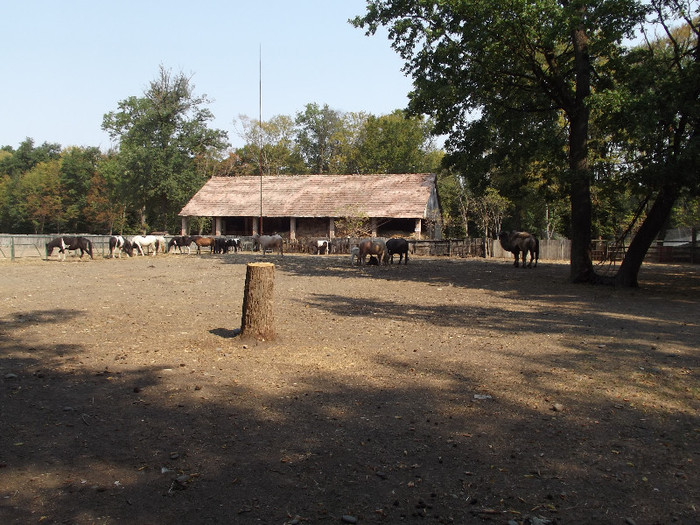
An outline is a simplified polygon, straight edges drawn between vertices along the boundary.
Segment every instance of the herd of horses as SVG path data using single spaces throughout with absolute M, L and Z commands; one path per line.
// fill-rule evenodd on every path
M 137 235 L 130 238 L 119 235 L 109 237 L 109 258 L 120 257 L 122 252 L 130 256 L 135 254 L 155 256 L 159 251 L 166 252 L 175 251 L 191 253 L 191 245 L 195 244 L 197 253 L 200 254 L 203 247 L 210 247 L 210 253 L 224 254 L 231 250 L 238 252 L 242 246 L 241 239 L 195 235 L 174 236 L 167 244 L 164 236 L 156 235 Z M 386 241 L 379 239 L 366 239 L 350 249 L 350 265 L 385 265 L 394 263 L 394 255 L 399 255 L 398 264 L 408 264 L 409 242 L 402 238 L 391 238 Z M 539 257 L 539 241 L 536 236 L 526 232 L 511 231 L 499 233 L 499 240 L 504 250 L 514 253 L 516 268 L 522 259 L 522 267 L 536 267 Z M 80 251 L 80 259 L 86 253 L 93 259 L 92 241 L 81 236 L 59 236 L 46 244 L 47 258 L 51 256 L 54 249 L 58 249 L 60 258 L 65 261 L 66 251 Z M 260 251 L 265 255 L 269 251 L 283 255 L 283 238 L 279 235 L 264 235 L 254 234 L 253 239 L 253 251 Z M 326 239 L 312 241 L 308 250 L 317 254 L 331 253 L 331 241 Z M 527 254 L 531 260 L 526 264 Z

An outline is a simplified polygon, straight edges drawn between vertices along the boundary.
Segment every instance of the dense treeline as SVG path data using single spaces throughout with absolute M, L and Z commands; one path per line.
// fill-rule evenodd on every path
M 161 68 L 158 77 L 141 97 L 131 97 L 119 102 L 118 109 L 104 115 L 103 127 L 119 146 L 105 153 L 90 147 L 61 148 L 59 144 L 36 144 L 28 137 L 16 150 L 7 145 L 0 150 L 0 231 L 15 233 L 72 232 L 99 233 L 135 233 L 143 231 L 180 231 L 179 211 L 209 177 L 259 174 L 261 159 L 263 174 L 352 173 L 400 173 L 437 172 L 443 153 L 433 145 L 430 121 L 417 117 L 406 118 L 400 109 L 389 115 L 378 116 L 362 113 L 345 113 L 312 103 L 294 117 L 278 116 L 261 123 L 240 115 L 236 122 L 246 145 L 231 150 L 226 132 L 208 127 L 213 116 L 207 108 L 208 98 L 194 95 L 194 87 L 188 78 Z M 195 228 L 207 229 L 207 219 L 195 223 Z

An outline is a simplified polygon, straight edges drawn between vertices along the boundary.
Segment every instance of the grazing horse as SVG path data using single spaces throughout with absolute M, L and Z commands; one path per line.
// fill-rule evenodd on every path
M 358 257 L 361 265 L 365 265 L 365 258 L 368 256 L 376 255 L 378 259 L 378 264 L 382 265 L 387 263 L 387 248 L 385 242 L 380 239 L 373 240 L 367 239 L 360 242 L 359 247 L 359 252 Z
M 191 242 L 194 242 L 197 247 L 197 254 L 201 254 L 201 247 L 210 247 L 210 253 L 214 253 L 215 242 L 215 238 L 211 237 L 208 237 L 197 235 L 191 237 Z
M 232 239 L 227 239 L 224 253 L 226 253 L 229 249 L 233 249 L 234 253 L 237 253 L 241 248 L 241 239 L 239 238 L 234 238 Z
M 276 247 L 278 250 L 279 255 L 283 255 L 283 239 L 279 234 L 271 235 L 260 235 L 256 233 L 253 237 L 254 244 L 255 242 L 254 250 L 261 249 L 264 256 L 267 250 L 273 251 Z
M 157 236 L 151 235 L 138 235 L 133 237 L 131 241 L 133 245 L 133 247 L 137 249 L 139 253 L 143 256 L 145 255 L 144 248 L 147 249 L 151 256 L 155 256 L 158 250 L 159 246 L 159 240 Z
M 65 236 L 56 238 L 46 244 L 47 257 L 51 256 L 54 248 L 59 248 L 59 257 L 62 253 L 62 260 L 65 260 L 66 254 L 65 256 L 66 250 L 76 251 L 80 249 L 80 257 L 81 259 L 86 252 L 93 260 L 92 242 L 84 237 Z
M 403 259 L 405 265 L 407 265 L 408 259 L 409 246 L 408 241 L 402 238 L 393 238 L 386 241 L 387 254 L 390 259 L 390 263 L 393 264 L 393 260 L 394 254 L 400 254 L 399 265 Z
M 355 266 L 355 260 L 357 260 L 357 264 L 359 265 L 360 261 L 359 256 L 360 250 L 358 246 L 355 246 L 350 249 L 350 260 L 351 266 Z
M 127 256 L 131 256 L 133 252 L 133 248 L 131 242 L 127 239 L 120 235 L 115 236 L 111 236 L 109 240 L 109 248 L 110 258 L 115 258 L 115 252 L 120 259 L 123 250 L 127 255 Z
M 187 253 L 190 254 L 190 247 L 191 241 L 189 236 L 184 235 L 182 236 L 176 236 L 171 239 L 168 244 L 167 249 L 168 253 L 172 249 L 174 252 L 174 248 L 177 247 L 180 253 L 183 253 L 183 248 L 187 248 Z
M 515 258 L 514 266 L 519 267 L 519 254 L 522 253 L 522 268 L 526 267 L 527 254 L 530 251 L 530 260 L 527 267 L 532 268 L 533 258 L 535 262 L 534 267 L 537 266 L 539 255 L 539 240 L 533 235 L 527 232 L 522 232 L 513 231 L 509 232 L 501 232 L 499 235 L 499 240 L 503 249 L 514 254 Z

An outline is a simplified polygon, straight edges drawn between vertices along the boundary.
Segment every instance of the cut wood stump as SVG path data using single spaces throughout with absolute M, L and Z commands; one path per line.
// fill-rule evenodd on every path
M 275 336 L 273 309 L 274 264 L 265 262 L 247 263 L 247 269 L 241 321 L 241 336 L 245 338 L 253 338 L 260 341 L 273 340 Z

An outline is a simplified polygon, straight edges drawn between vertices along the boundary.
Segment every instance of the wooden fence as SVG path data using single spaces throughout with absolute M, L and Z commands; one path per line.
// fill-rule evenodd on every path
M 505 252 L 495 239 L 470 238 L 466 239 L 420 240 L 409 239 L 411 253 L 417 255 L 455 257 L 488 257 L 508 259 L 514 257 L 509 252 Z M 56 234 L 24 235 L 0 234 L 0 260 L 13 260 L 17 258 L 46 258 L 45 244 L 58 235 Z M 674 263 L 700 263 L 700 246 L 676 246 L 672 247 L 653 245 L 649 250 L 645 258 L 646 262 Z M 540 260 L 553 260 L 568 261 L 570 257 L 570 240 L 540 240 Z M 612 243 L 597 241 L 592 244 L 592 254 L 594 262 L 605 261 L 620 262 L 624 256 L 624 250 L 615 250 Z M 82 235 L 92 241 L 94 257 L 109 255 L 109 235 L 94 235 L 86 234 Z M 357 244 L 361 239 L 343 238 L 333 240 L 335 253 L 349 253 L 350 247 Z M 308 240 L 285 241 L 285 251 L 291 253 L 301 253 L 307 250 Z M 242 237 L 244 251 L 250 251 L 253 245 L 252 236 Z M 166 242 L 173 237 L 166 235 Z

